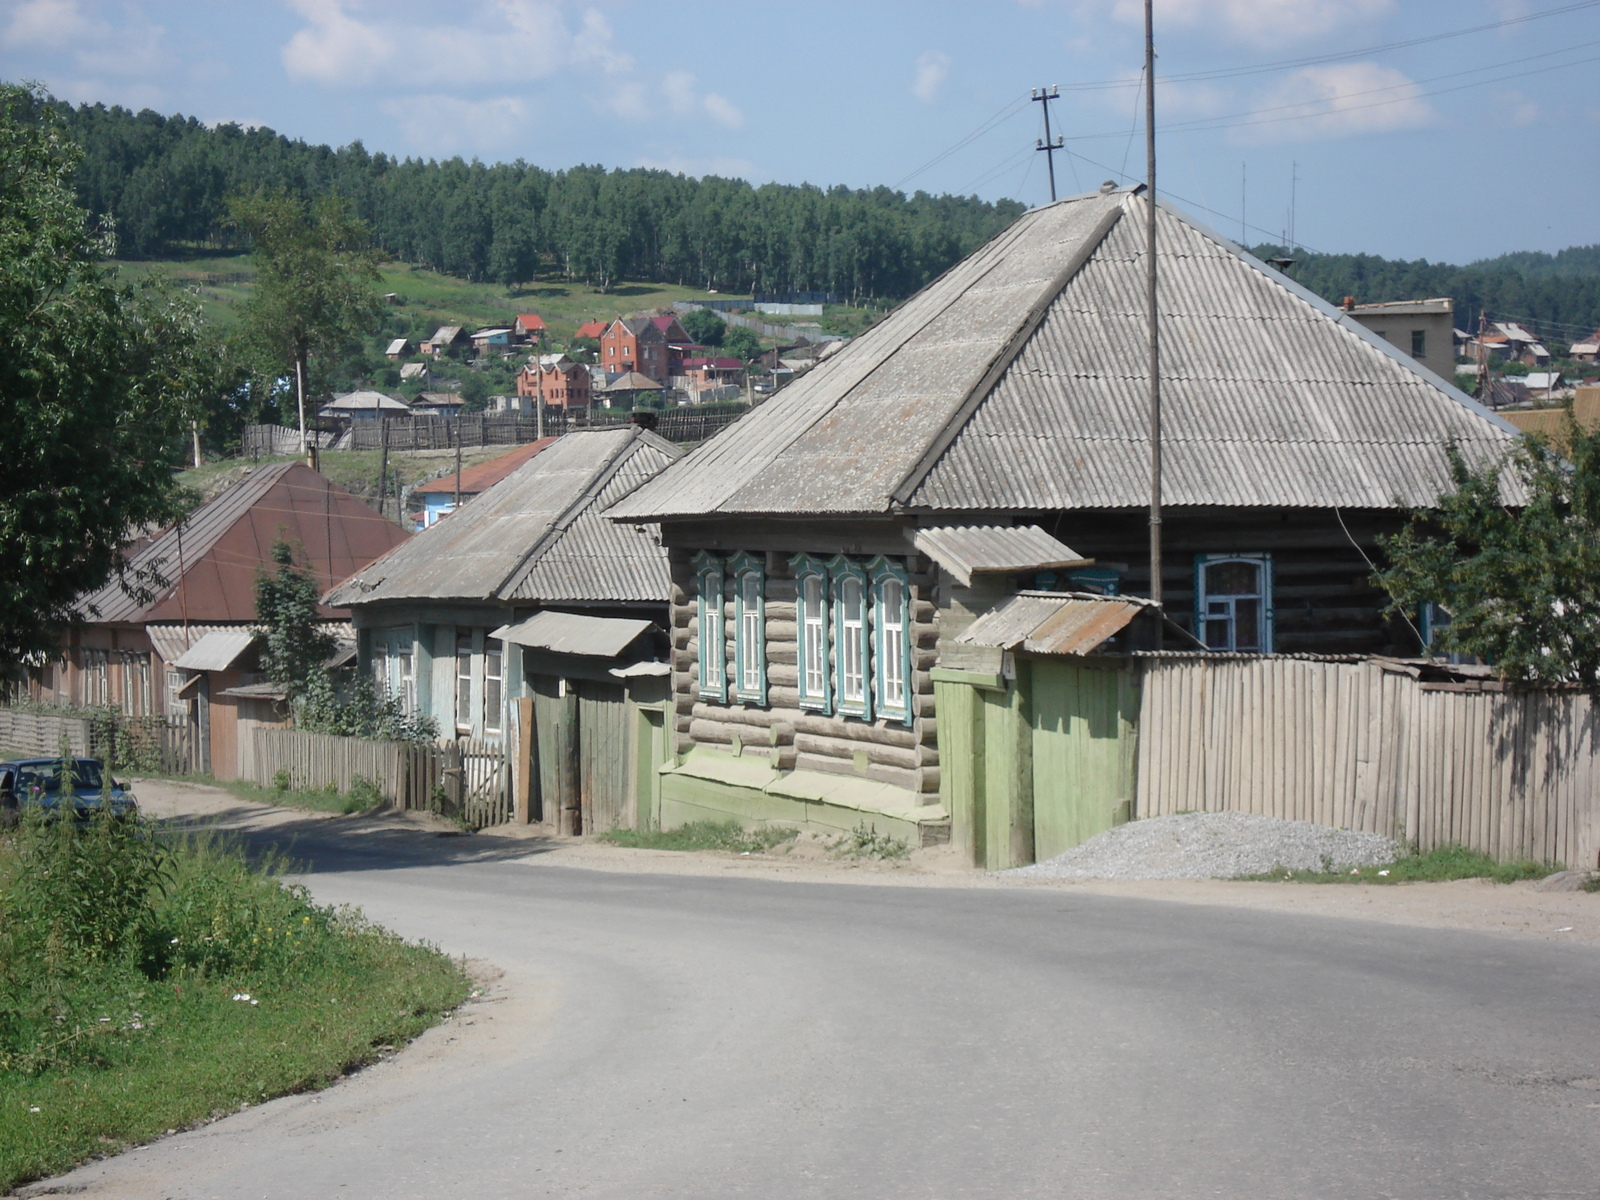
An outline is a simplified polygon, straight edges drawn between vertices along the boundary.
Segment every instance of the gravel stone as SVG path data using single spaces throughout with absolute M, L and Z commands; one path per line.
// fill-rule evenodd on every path
M 999 873 L 1010 876 L 1038 876 L 1071 879 L 1121 879 L 1134 880 L 1228 878 L 1283 869 L 1299 871 L 1348 870 L 1392 862 L 1401 851 L 1395 840 L 1376 834 L 1336 829 L 1315 824 L 1233 812 L 1179 814 L 1134 821 L 1103 832 L 1052 859 Z

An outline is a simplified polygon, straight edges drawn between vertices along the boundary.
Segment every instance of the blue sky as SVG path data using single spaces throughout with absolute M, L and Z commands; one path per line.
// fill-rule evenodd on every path
M 0 77 L 38 80 L 59 96 L 266 126 L 291 136 L 406 155 L 523 159 L 546 167 L 646 165 L 767 180 L 950 191 L 1040 203 L 1048 198 L 1044 156 L 1029 150 L 1042 131 L 1029 88 L 1060 85 L 1051 121 L 1071 152 L 1055 159 L 1061 195 L 1143 172 L 1143 137 L 1133 132 L 1142 54 L 1141 0 L 853 1 L 478 0 L 458 3 L 348 0 L 0 0 Z M 1548 250 L 1600 241 L 1595 218 L 1600 180 L 1600 0 L 1156 0 L 1161 191 L 1231 237 L 1276 238 L 1289 224 L 1292 177 L 1296 240 L 1310 248 L 1462 262 L 1520 248 Z

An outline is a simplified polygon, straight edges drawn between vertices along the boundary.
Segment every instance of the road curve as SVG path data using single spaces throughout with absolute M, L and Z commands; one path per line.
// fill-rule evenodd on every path
M 540 863 L 538 855 L 460 853 L 461 838 L 367 848 L 311 832 L 296 845 L 318 900 L 361 904 L 376 921 L 504 970 L 489 996 L 397 1057 L 319 1095 L 286 1098 L 52 1180 L 89 1197 L 237 1198 L 831 1197 L 1595 1197 L 1600 1186 L 1600 952 L 1482 935 L 1046 890 L 875 887 L 585 871 Z

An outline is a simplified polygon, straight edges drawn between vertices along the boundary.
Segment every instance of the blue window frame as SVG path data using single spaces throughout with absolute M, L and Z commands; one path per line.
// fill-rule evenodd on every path
M 763 558 L 741 552 L 729 558 L 726 569 L 733 582 L 735 605 L 735 669 L 732 692 L 737 700 L 765 705 L 767 701 L 767 684 L 765 630 L 765 567 Z
M 870 581 L 861 566 L 841 555 L 829 562 L 833 611 L 835 712 L 871 719 L 873 706 L 871 656 Z
M 830 595 L 828 568 L 823 561 L 801 553 L 790 560 L 796 583 L 797 678 L 800 708 L 830 713 L 832 700 L 829 660 Z
M 866 566 L 871 582 L 872 626 L 872 674 L 878 716 L 910 724 L 912 720 L 911 591 L 908 572 L 901 563 L 879 555 Z
M 724 628 L 724 605 L 725 573 L 722 558 L 702 551 L 693 559 L 698 585 L 697 607 L 698 657 L 699 668 L 698 692 L 701 697 L 725 702 L 727 698 L 726 650 Z
M 1196 556 L 1195 591 L 1195 631 L 1209 650 L 1266 654 L 1272 652 L 1274 615 L 1272 604 L 1273 586 L 1271 557 L 1267 554 L 1209 554 Z

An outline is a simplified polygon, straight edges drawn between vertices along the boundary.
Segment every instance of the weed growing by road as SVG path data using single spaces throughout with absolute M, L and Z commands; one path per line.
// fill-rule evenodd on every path
M 376 782 L 358 776 L 353 778 L 349 791 L 341 793 L 332 785 L 319 789 L 294 786 L 287 771 L 278 771 L 270 788 L 242 781 L 228 781 L 219 784 L 237 797 L 252 802 L 343 814 L 367 813 L 386 802 Z
M 860 859 L 889 860 L 901 860 L 909 857 L 910 850 L 907 842 L 891 835 L 878 833 L 874 824 L 870 826 L 863 819 L 832 851 L 840 857 Z
M 745 830 L 734 821 L 718 822 L 706 820 L 689 823 L 666 831 L 639 831 L 618 829 L 599 834 L 599 840 L 623 847 L 681 851 L 718 850 L 739 853 L 762 853 L 797 837 L 796 829 L 767 826 Z
M 1331 861 L 1325 857 L 1320 871 L 1276 869 L 1269 872 L 1238 877 L 1245 880 L 1286 882 L 1393 884 L 1407 882 L 1435 882 L 1473 878 L 1486 878 L 1500 884 L 1543 878 L 1563 868 L 1558 864 L 1540 863 L 1529 860 L 1498 861 L 1487 855 L 1457 845 L 1440 847 L 1425 853 L 1403 856 L 1391 862 L 1342 871 L 1333 869 Z
M 29 1179 L 53 1174 L 88 1156 L 116 1150 L 277 1095 L 320 1086 L 427 1028 L 465 997 L 468 984 L 459 968 L 432 948 L 406 943 L 350 910 L 317 906 L 303 888 L 282 884 L 275 863 L 252 864 L 228 845 L 205 835 L 164 842 L 146 824 L 96 816 L 85 830 L 29 812 L 19 827 L 0 836 L 0 1194 Z

